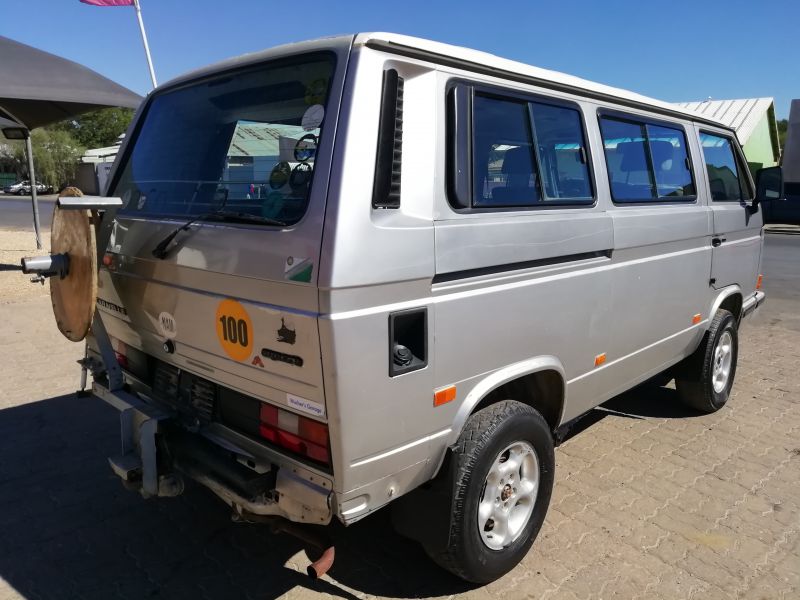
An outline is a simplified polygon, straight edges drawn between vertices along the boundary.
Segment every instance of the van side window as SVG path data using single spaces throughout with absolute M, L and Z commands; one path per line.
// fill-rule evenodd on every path
M 689 165 L 685 136 L 682 130 L 649 123 L 646 127 L 654 169 L 657 192 L 658 198 L 697 196 Z
M 540 200 L 531 131 L 526 103 L 476 96 L 473 104 L 474 134 L 474 191 L 473 204 L 478 207 L 491 206 L 530 206 Z
M 614 118 L 603 116 L 600 121 L 613 201 L 621 202 L 689 200 L 695 198 L 696 192 L 688 158 L 685 134 L 681 129 L 662 125 Z
M 700 139 L 708 175 L 712 201 L 740 201 L 750 197 L 749 185 L 745 178 L 736 156 L 730 139 L 719 136 L 701 132 Z
M 578 199 L 592 203 L 592 190 L 587 162 L 581 117 L 577 110 L 565 107 L 536 103 L 530 103 L 532 112 L 545 200 L 562 199 Z
M 593 204 L 593 196 L 583 127 L 580 112 L 574 108 L 529 101 L 524 99 L 477 93 L 472 98 L 472 133 L 469 153 L 460 152 L 450 177 L 460 177 L 464 170 L 464 162 L 471 162 L 471 191 L 464 195 L 451 192 L 450 200 L 462 208 L 476 208 L 529 207 L 564 204 Z M 463 179 L 451 183 L 451 190 L 463 185 Z

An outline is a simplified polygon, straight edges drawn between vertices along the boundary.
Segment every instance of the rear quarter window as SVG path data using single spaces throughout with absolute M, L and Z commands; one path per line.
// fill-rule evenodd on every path
M 518 95 L 509 95 L 458 85 L 453 89 L 450 119 L 451 143 L 458 145 L 450 154 L 450 177 L 448 196 L 455 208 L 489 209 L 524 208 L 579 204 L 593 204 L 594 196 L 582 118 L 578 107 L 553 104 Z M 468 123 L 471 127 L 466 137 L 461 134 Z M 465 97 L 471 98 L 471 103 L 464 101 Z
M 533 142 L 526 103 L 476 96 L 474 100 L 474 128 L 473 205 L 478 207 L 495 206 L 530 206 L 540 201 L 538 176 L 536 172 Z

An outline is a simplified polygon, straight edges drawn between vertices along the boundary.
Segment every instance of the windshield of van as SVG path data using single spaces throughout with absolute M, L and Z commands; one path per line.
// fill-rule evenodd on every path
M 241 214 L 263 217 L 285 224 L 297 223 L 305 212 L 316 159 L 318 141 L 325 119 L 326 102 L 334 67 L 334 57 L 324 54 L 265 64 L 253 69 L 224 74 L 157 95 L 152 100 L 120 168 L 120 175 L 111 194 L 124 200 L 120 213 L 145 216 L 193 217 L 223 209 Z

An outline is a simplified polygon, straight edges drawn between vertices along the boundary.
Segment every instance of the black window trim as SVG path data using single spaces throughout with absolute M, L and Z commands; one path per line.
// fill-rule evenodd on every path
M 603 160 L 606 167 L 609 195 L 614 206 L 640 205 L 653 205 L 662 206 L 698 204 L 699 200 L 697 178 L 689 144 L 689 137 L 686 127 L 681 123 L 650 116 L 607 108 L 598 108 L 597 113 L 597 120 L 601 143 L 603 150 Z M 602 122 L 602 118 L 608 118 L 633 124 L 645 126 L 649 124 L 677 130 L 682 132 L 684 137 L 684 146 L 689 163 L 689 171 L 695 191 L 695 195 L 670 198 L 656 195 L 656 198 L 618 200 L 614 198 L 612 186 L 612 176 L 606 156 Z M 655 169 L 652 160 L 650 147 L 649 143 L 645 145 L 648 165 L 652 171 L 653 180 L 652 185 L 657 186 Z
M 687 114 L 680 109 L 672 109 L 663 105 L 654 105 L 645 101 L 627 98 L 623 95 L 616 95 L 588 89 L 580 86 L 512 71 L 424 49 L 405 45 L 397 42 L 378 39 L 370 39 L 365 42 L 366 47 L 397 55 L 411 58 L 491 77 L 498 78 L 526 85 L 532 85 L 558 92 L 571 94 L 592 102 L 604 102 L 685 120 L 715 126 L 720 125 L 712 119 L 705 119 L 700 115 Z
M 596 207 L 598 201 L 597 184 L 593 164 L 589 133 L 585 115 L 581 105 L 577 101 L 549 96 L 542 94 L 507 88 L 463 78 L 452 78 L 447 84 L 445 90 L 447 134 L 446 163 L 446 192 L 449 208 L 459 214 L 472 213 L 534 212 L 544 210 L 556 210 L 568 208 L 581 209 L 590 209 Z M 588 174 L 588 181 L 592 194 L 587 200 L 571 201 L 560 201 L 555 199 L 530 205 L 504 206 L 473 206 L 474 197 L 472 188 L 474 180 L 473 174 L 474 164 L 472 151 L 474 144 L 474 98 L 476 94 L 501 100 L 522 102 L 526 104 L 530 131 L 533 135 L 534 154 L 537 167 L 541 172 L 536 144 L 535 131 L 530 103 L 534 103 L 566 108 L 575 110 L 579 116 L 583 139 L 583 146 Z M 468 169 L 466 177 L 469 182 L 469 206 L 462 206 L 455 199 L 454 181 L 458 177 L 455 146 L 458 142 L 453 134 L 455 126 L 455 112 L 451 100 L 451 95 L 456 87 L 465 89 L 468 97 L 466 123 L 459 125 L 468 127 L 467 136 L 467 148 L 459 148 L 458 154 L 467 157 Z M 541 173 L 537 177 L 537 187 L 542 191 Z
M 702 155 L 705 171 L 705 176 L 709 192 L 708 197 L 710 207 L 715 203 L 732 202 L 749 205 L 754 199 L 754 186 L 751 179 L 749 167 L 740 144 L 734 133 L 726 131 L 720 132 L 704 128 L 700 128 L 698 134 L 698 141 Z M 742 198 L 738 199 L 715 200 L 711 197 L 710 188 L 710 182 L 708 175 L 707 165 L 700 136 L 704 134 L 720 138 L 727 139 L 730 143 L 738 170 L 737 177 Z M 744 194 L 741 188 L 742 180 L 741 173 L 745 173 L 745 178 L 747 182 L 748 193 Z

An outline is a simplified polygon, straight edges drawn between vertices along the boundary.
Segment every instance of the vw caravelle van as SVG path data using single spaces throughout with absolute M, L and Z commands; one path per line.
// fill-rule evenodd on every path
M 125 483 L 147 497 L 179 494 L 187 477 L 212 489 L 242 521 L 274 518 L 305 524 L 354 523 L 392 502 L 399 531 L 420 541 L 434 560 L 467 581 L 488 582 L 508 571 L 526 554 L 544 521 L 554 480 L 554 442 L 569 423 L 596 405 L 668 369 L 683 400 L 699 412 L 719 411 L 729 398 L 736 370 L 739 322 L 761 303 L 762 197 L 781 186 L 773 171 L 755 188 L 734 132 L 709 118 L 639 95 L 469 50 L 393 34 L 373 33 L 293 44 L 237 58 L 178 78 L 150 93 L 133 122 L 114 169 L 106 196 L 122 199 L 120 208 L 107 210 L 97 234 L 101 249 L 97 311 L 84 364 L 94 374 L 93 393 L 121 410 L 123 450 L 109 462 Z

